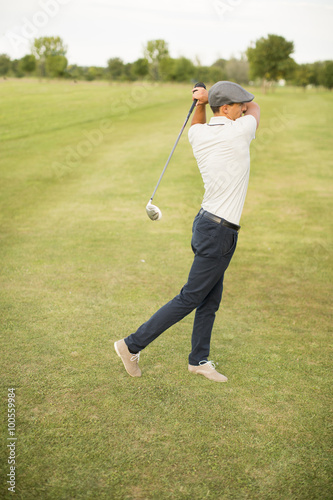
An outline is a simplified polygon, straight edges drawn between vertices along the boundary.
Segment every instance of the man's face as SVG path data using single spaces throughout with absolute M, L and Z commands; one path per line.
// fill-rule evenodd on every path
M 233 104 L 228 106 L 228 118 L 232 120 L 235 120 L 241 117 L 244 112 L 245 112 L 247 108 L 245 103 L 235 103 Z

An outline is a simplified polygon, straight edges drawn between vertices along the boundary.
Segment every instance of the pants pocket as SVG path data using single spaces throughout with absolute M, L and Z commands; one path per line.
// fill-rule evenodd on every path
M 221 245 L 221 253 L 223 257 L 230 256 L 234 253 L 237 244 L 238 236 L 237 232 L 234 231 L 227 228 L 223 227 L 223 229 L 221 232 L 221 238 L 222 236 Z
M 197 255 L 200 255 L 204 257 L 214 257 L 218 256 L 219 250 L 218 228 L 215 222 L 201 216 L 195 223 L 193 229 L 192 239 L 191 243 L 193 252 Z

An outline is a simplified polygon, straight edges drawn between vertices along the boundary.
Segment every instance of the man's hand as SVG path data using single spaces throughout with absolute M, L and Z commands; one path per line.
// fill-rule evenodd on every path
M 208 104 L 208 90 L 202 87 L 196 87 L 192 89 L 193 96 L 192 97 L 193 100 L 197 99 L 197 103 L 196 106 L 200 105 L 204 105 Z
M 193 100 L 197 99 L 196 108 L 192 120 L 191 125 L 202 124 L 206 124 L 206 105 L 208 102 L 208 92 L 205 88 L 201 87 L 196 87 L 192 89 L 192 98 Z

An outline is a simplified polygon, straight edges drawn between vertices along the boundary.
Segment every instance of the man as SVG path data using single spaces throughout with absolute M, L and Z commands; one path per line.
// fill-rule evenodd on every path
M 249 147 L 259 123 L 260 111 L 259 105 L 253 102 L 254 96 L 235 83 L 224 81 L 215 84 L 208 93 L 206 89 L 199 87 L 192 89 L 194 99 L 198 99 L 189 134 L 189 139 L 204 183 L 205 191 L 202 207 L 194 220 L 191 245 L 194 253 L 194 259 L 187 282 L 177 296 L 161 308 L 134 333 L 114 344 L 116 352 L 122 360 L 126 370 L 133 377 L 142 376 L 138 363 L 141 351 L 162 333 L 174 324 L 196 309 L 192 335 L 192 348 L 189 358 L 188 368 L 191 373 L 200 374 L 211 380 L 218 382 L 226 382 L 227 378 L 216 371 L 214 363 L 208 360 L 212 328 L 221 301 L 224 275 L 236 248 L 240 219 L 245 199 L 249 179 L 250 163 Z M 208 101 L 214 114 L 209 123 L 206 123 L 206 106 Z

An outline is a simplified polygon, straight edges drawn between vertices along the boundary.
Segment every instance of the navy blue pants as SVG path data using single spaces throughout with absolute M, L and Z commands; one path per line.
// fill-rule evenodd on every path
M 224 226 L 211 220 L 199 213 L 194 219 L 191 244 L 194 255 L 194 260 L 186 283 L 178 295 L 158 310 L 147 322 L 140 326 L 136 332 L 125 338 L 125 342 L 131 352 L 136 353 L 142 350 L 162 333 L 196 309 L 192 335 L 192 350 L 189 356 L 189 364 L 198 365 L 200 361 L 207 360 L 210 350 L 211 335 L 216 313 L 219 307 L 222 296 L 224 274 L 230 262 L 236 247 L 238 235 L 237 231 Z

